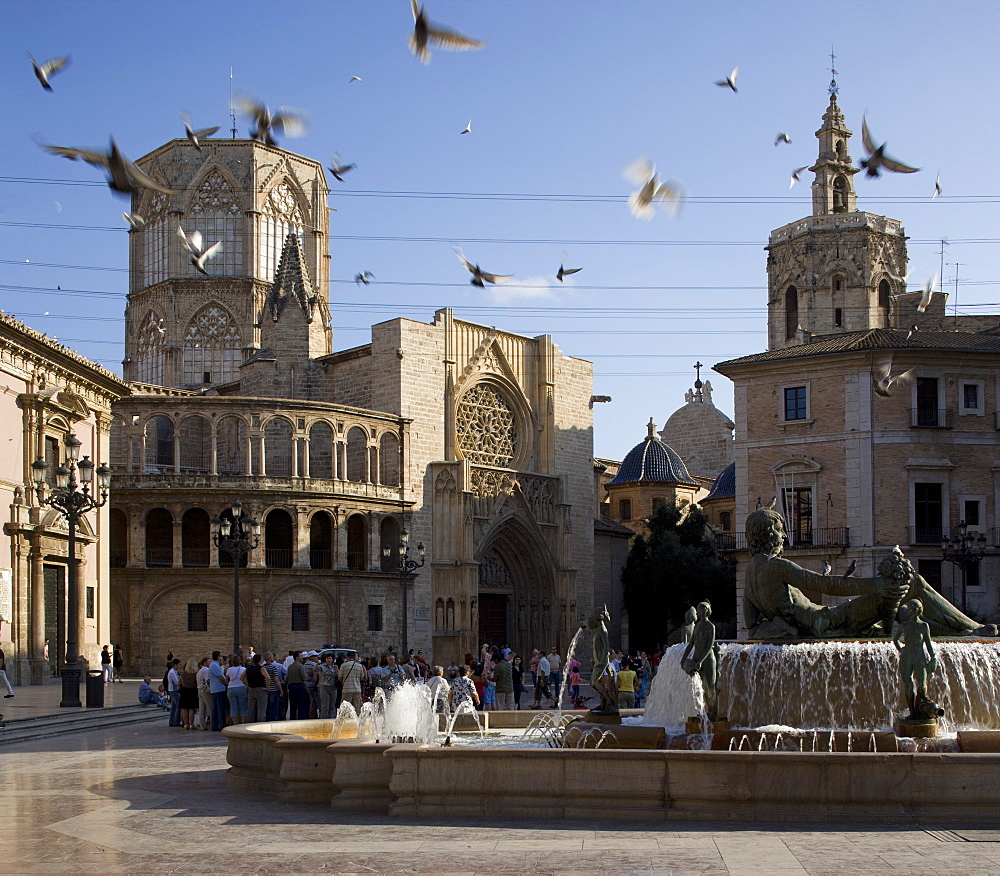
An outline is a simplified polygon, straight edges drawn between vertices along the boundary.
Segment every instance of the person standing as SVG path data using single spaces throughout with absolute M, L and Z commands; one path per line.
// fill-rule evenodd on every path
M 520 710 L 521 706 L 520 702 L 522 694 L 524 690 L 524 672 L 522 659 L 519 655 L 515 655 L 512 661 L 512 679 L 514 690 L 515 709 Z
M 261 655 L 254 653 L 246 667 L 244 679 L 247 689 L 248 705 L 247 703 L 246 723 L 263 722 L 266 718 L 268 699 L 267 685 L 268 681 L 265 671 L 261 667 Z
M 549 680 L 556 702 L 558 703 L 560 695 L 560 686 L 561 682 L 560 673 L 562 662 L 556 646 L 552 645 L 547 659 L 550 665 Z
M 530 658 L 528 667 L 531 677 L 531 683 L 533 688 L 537 683 L 538 666 L 541 655 L 539 649 L 533 649 L 531 658 Z
M 307 673 L 303 663 L 302 652 L 294 654 L 292 662 L 287 667 L 287 679 L 286 684 L 288 695 L 290 711 L 289 720 L 308 720 L 309 702 L 307 687 Z
M 194 729 L 194 721 L 199 705 L 198 683 L 197 674 L 199 670 L 199 663 L 193 658 L 189 658 L 180 674 L 180 718 L 182 726 L 186 729 Z
M 338 669 L 334 661 L 334 654 L 328 653 L 321 664 L 319 664 L 317 674 L 318 678 L 319 710 L 319 718 L 324 719 L 334 718 L 337 706 Z
M 212 699 L 212 711 L 211 730 L 220 733 L 226 725 L 226 693 L 228 680 L 219 660 L 222 652 L 217 650 L 212 652 L 212 658 L 209 665 L 210 681 L 210 692 Z
M 171 706 L 168 726 L 173 727 L 182 727 L 180 716 L 180 679 L 179 668 L 181 660 L 174 658 L 167 672 L 167 690 Z
M 227 692 L 227 697 L 229 705 L 229 714 L 233 725 L 246 723 L 248 700 L 248 693 L 245 681 L 245 669 L 238 653 L 234 653 L 230 656 L 229 665 L 225 673 L 228 679 Z
M 112 651 L 113 679 L 118 681 L 119 683 L 123 683 L 122 675 L 123 671 L 123 655 L 120 646 L 114 646 Z
M 7 692 L 4 696 L 4 698 L 12 698 L 15 694 L 12 686 L 6 674 L 5 657 L 4 651 L 0 648 L 0 680 L 6 688 Z
M 616 675 L 616 681 L 618 696 L 618 708 L 635 708 L 635 691 L 636 673 L 632 668 L 631 662 L 626 660 L 622 669 L 619 670 Z
M 268 701 L 267 705 L 266 720 L 272 722 L 277 720 L 282 696 L 281 665 L 275 660 L 272 651 L 265 652 L 263 669 L 267 676 Z
M 550 665 L 549 661 L 544 654 L 539 653 L 538 664 L 534 694 L 534 700 L 530 708 L 535 709 L 541 708 L 541 701 L 543 697 L 547 699 L 551 702 L 553 707 L 557 705 L 556 701 L 549 691 Z
M 113 679 L 112 676 L 113 669 L 112 656 L 109 650 L 109 646 L 105 645 L 102 649 L 100 656 L 102 675 L 102 683 L 111 683 Z
M 360 713 L 362 702 L 362 682 L 366 674 L 364 666 L 358 661 L 356 652 L 351 652 L 340 668 L 338 675 L 342 688 L 342 701 L 351 703 L 356 712 Z
M 306 684 L 309 703 L 308 710 L 308 718 L 318 718 L 320 708 L 318 684 L 319 680 L 319 656 L 317 651 L 312 650 L 304 654 L 304 667 L 306 674 Z
M 495 687 L 496 708 L 500 710 L 515 710 L 513 668 L 510 659 L 512 652 L 506 648 L 506 653 L 494 667 L 493 671 Z
M 212 703 L 209 665 L 210 661 L 208 657 L 203 657 L 199 663 L 199 669 L 196 676 L 197 680 L 199 701 L 198 718 L 200 728 L 203 732 L 209 730 L 211 721 Z
M 460 665 L 457 676 L 450 684 L 451 710 L 453 714 L 457 711 L 459 706 L 464 702 L 469 702 L 475 707 L 480 706 L 480 700 L 474 684 L 468 677 L 469 668 L 465 665 Z

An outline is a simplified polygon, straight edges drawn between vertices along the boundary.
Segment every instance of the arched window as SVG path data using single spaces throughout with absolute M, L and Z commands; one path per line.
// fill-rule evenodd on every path
M 395 517 L 387 517 L 382 520 L 380 527 L 380 554 L 382 571 L 395 571 L 399 566 L 400 525 Z M 385 557 L 385 548 L 390 548 L 390 555 Z
M 355 426 L 350 429 L 347 434 L 347 480 L 353 482 L 366 482 L 366 464 L 368 440 L 365 431 L 359 427 Z
M 109 446 L 109 464 L 114 472 L 123 472 L 127 469 L 128 461 L 128 442 L 127 427 L 124 421 L 119 417 L 113 417 L 110 425 Z
M 243 214 L 232 184 L 216 169 L 200 185 L 182 225 L 186 232 L 200 231 L 206 247 L 221 241 L 221 252 L 209 263 L 208 270 L 214 276 L 245 276 L 243 247 L 244 237 L 244 223 Z M 201 276 L 187 258 L 184 268 L 187 276 L 196 278 Z
M 182 421 L 179 428 L 180 465 L 182 472 L 195 473 L 209 473 L 211 465 L 211 425 L 206 418 L 199 416 L 189 416 Z
M 842 162 L 846 162 L 846 149 L 845 144 L 843 140 L 838 140 L 835 146 L 835 150 L 838 160 Z
M 148 420 L 145 427 L 145 471 L 155 473 L 161 473 L 174 470 L 174 424 L 167 416 L 157 416 Z
M 464 456 L 475 464 L 503 467 L 510 466 L 517 454 L 520 438 L 514 413 L 507 401 L 497 389 L 484 383 L 475 386 L 463 395 L 456 408 L 456 423 L 459 446 Z
M 396 433 L 386 432 L 381 437 L 379 444 L 379 480 L 381 484 L 389 486 L 398 486 L 400 482 L 400 443 Z
M 241 418 L 234 416 L 228 416 L 222 418 L 216 425 L 216 434 L 217 470 L 219 474 L 243 474 L 247 473 L 246 460 L 247 437 L 246 424 Z
M 310 477 L 332 479 L 334 475 L 333 464 L 333 430 L 326 422 L 317 422 L 311 428 L 309 434 L 309 471 Z
M 848 208 L 848 184 L 846 179 L 843 175 L 839 175 L 834 179 L 833 188 L 833 213 L 846 213 Z
M 145 537 L 146 567 L 170 567 L 173 563 L 173 517 L 168 510 L 161 508 L 150 509 L 147 514 L 145 524 Z
M 885 278 L 879 282 L 878 289 L 878 306 L 887 309 L 890 307 L 891 295 L 890 284 Z
M 265 521 L 265 561 L 268 568 L 293 568 L 294 529 L 292 519 L 289 513 L 281 509 L 274 509 L 267 514 Z
M 786 291 L 785 302 L 785 313 L 786 339 L 790 339 L 795 337 L 797 333 L 799 324 L 798 309 L 798 300 L 797 291 L 794 286 L 789 286 Z
M 347 525 L 347 566 L 349 570 L 363 570 L 367 568 L 368 549 L 367 545 L 368 537 L 368 530 L 367 519 L 364 515 L 356 514 L 348 518 Z
M 128 563 L 128 521 L 124 512 L 114 507 L 109 514 L 109 562 L 110 568 L 125 568 Z
M 242 343 L 238 325 L 225 307 L 214 303 L 202 307 L 190 322 L 184 336 L 183 361 L 183 382 L 186 387 L 191 388 L 212 384 L 226 383 L 237 379 L 242 358 Z
M 313 516 L 310 522 L 310 564 L 312 569 L 332 569 L 333 524 L 330 515 L 324 511 L 318 511 Z
M 292 477 L 292 425 L 286 420 L 279 417 L 269 420 L 264 428 L 265 472 L 267 476 L 278 477 Z
M 167 213 L 168 202 L 165 194 L 150 190 L 140 212 L 147 222 L 141 231 L 133 232 L 133 241 L 138 234 L 141 243 L 142 265 L 141 272 L 142 286 L 150 286 L 166 280 L 168 276 L 168 256 L 170 232 L 168 228 Z
M 187 567 L 208 567 L 210 562 L 210 518 L 208 513 L 200 508 L 191 508 L 186 511 L 182 518 L 182 566 Z
M 163 345 L 166 331 L 162 320 L 155 311 L 150 311 L 139 328 L 135 353 L 136 359 L 135 373 L 137 382 L 158 385 L 162 385 L 164 378 L 164 358 Z
M 291 232 L 299 238 L 300 249 L 305 250 L 302 238 L 303 219 L 295 192 L 286 180 L 272 188 L 267 198 L 262 212 L 259 216 L 258 253 L 257 277 L 267 282 L 272 282 L 279 263 L 286 236 Z

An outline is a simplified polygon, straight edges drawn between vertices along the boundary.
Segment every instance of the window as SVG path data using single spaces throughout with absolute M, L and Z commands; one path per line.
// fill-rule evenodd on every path
M 784 418 L 786 421 L 803 420 L 807 418 L 807 387 L 804 386 L 784 387 Z
M 942 560 L 928 559 L 918 559 L 918 572 L 927 582 L 932 588 L 940 592 L 942 583 L 941 581 L 942 573 Z
M 368 605 L 368 632 L 379 632 L 383 630 L 383 605 Z
M 618 503 L 619 519 L 623 521 L 630 521 L 632 518 L 632 504 L 630 499 L 620 499 Z
M 786 339 L 791 339 L 795 337 L 799 326 L 797 289 L 793 286 L 789 286 L 786 292 L 785 303 L 786 335 Z
M 884 308 L 889 308 L 890 304 L 890 287 L 887 280 L 884 279 L 880 281 L 878 288 L 878 306 Z
M 914 483 L 914 535 L 913 542 L 919 544 L 939 544 L 942 536 L 942 483 Z
M 90 619 L 95 617 L 95 604 L 96 598 L 95 587 L 87 586 L 86 589 L 86 618 Z
M 813 510 L 812 487 L 787 488 L 783 491 L 786 517 L 789 539 L 793 545 L 806 544 L 812 544 Z
M 963 510 L 962 521 L 971 529 L 978 529 L 980 526 L 980 500 L 963 500 Z
M 929 427 L 934 428 L 939 426 L 938 378 L 932 377 L 918 377 L 916 391 L 916 408 L 914 425 L 921 427 Z
M 960 411 L 962 415 L 977 415 L 982 416 L 985 412 L 985 383 L 981 381 L 961 381 L 959 389 Z
M 236 321 L 226 308 L 216 303 L 210 303 L 201 308 L 188 325 L 183 341 L 183 384 L 191 388 L 204 384 L 211 384 L 214 374 L 216 382 L 223 383 L 237 379 L 242 358 L 242 341 L 239 327 Z
M 731 530 L 731 512 L 727 511 L 724 511 L 719 513 L 719 522 L 722 530 L 727 532 Z
M 967 589 L 980 589 L 982 585 L 980 573 L 981 567 L 979 563 L 973 563 L 968 566 L 966 570 L 966 585 Z
M 60 451 L 60 446 L 58 438 L 46 436 L 44 444 L 44 457 L 48 467 L 46 470 L 46 481 L 49 487 L 54 488 L 56 485 L 56 470 L 61 464 L 59 459 Z
M 834 315 L 834 323 L 835 327 L 842 327 L 843 323 L 842 308 L 837 307 L 839 308 L 835 308 Z
M 207 632 L 208 628 L 208 620 L 207 603 L 188 603 L 188 632 Z
M 309 603 L 291 603 L 291 629 L 293 632 L 302 631 L 309 631 L 310 627 L 309 620 Z
M 234 187 L 218 170 L 214 170 L 201 183 L 182 227 L 189 232 L 200 231 L 204 237 L 207 246 L 220 241 L 223 245 L 218 257 L 210 263 L 212 276 L 241 276 L 245 274 L 243 254 L 244 236 L 244 216 Z M 187 266 L 185 270 L 188 277 L 199 277 L 194 266 Z

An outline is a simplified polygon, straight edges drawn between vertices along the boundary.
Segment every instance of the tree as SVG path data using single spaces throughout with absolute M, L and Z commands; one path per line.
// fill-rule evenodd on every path
M 706 598 L 712 603 L 714 621 L 718 624 L 731 624 L 736 614 L 736 584 L 735 567 L 718 553 L 714 536 L 703 511 L 697 505 L 682 509 L 673 504 L 661 503 L 646 522 L 647 536 L 636 535 L 622 574 L 625 607 L 628 613 L 630 645 L 648 651 L 667 642 L 668 636 L 682 626 L 686 610 Z

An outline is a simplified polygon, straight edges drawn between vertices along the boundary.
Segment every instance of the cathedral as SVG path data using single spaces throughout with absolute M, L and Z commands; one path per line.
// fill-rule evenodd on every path
M 329 191 L 319 162 L 253 140 L 205 140 L 200 151 L 186 140 L 172 140 L 136 163 L 175 194 L 143 193 L 132 204 L 146 224 L 131 231 L 124 371 L 133 393 L 115 404 L 109 435 L 113 476 L 110 522 L 111 632 L 132 671 L 159 664 L 168 650 L 190 656 L 232 647 L 235 572 L 240 572 L 239 641 L 261 651 L 341 645 L 371 655 L 408 646 L 443 664 L 490 642 L 520 650 L 565 646 L 607 582 L 595 582 L 595 540 L 622 539 L 599 525 L 593 452 L 592 364 L 566 355 L 546 335 L 530 338 L 463 321 L 444 308 L 427 323 L 398 318 L 372 326 L 369 344 L 333 353 L 329 303 Z M 231 519 L 235 500 L 259 526 L 259 540 L 242 560 L 217 547 L 212 518 Z M 198 232 L 207 246 L 221 241 L 221 253 L 201 273 L 185 244 Z

